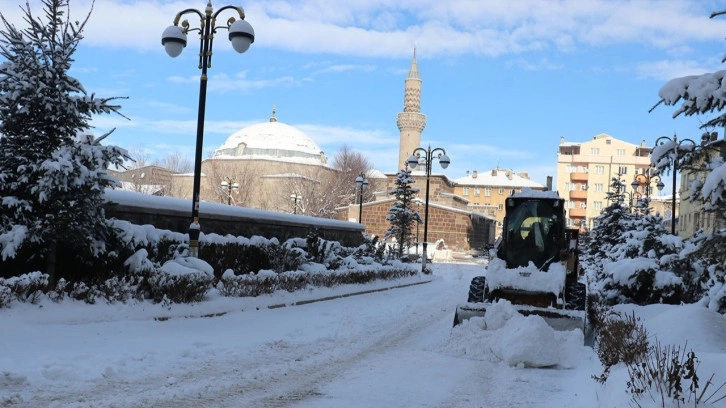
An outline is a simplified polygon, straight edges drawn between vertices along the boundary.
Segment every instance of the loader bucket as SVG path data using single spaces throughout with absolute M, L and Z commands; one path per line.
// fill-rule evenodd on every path
M 586 318 L 584 311 L 569 310 L 552 308 L 542 308 L 523 305 L 514 305 L 517 311 L 524 316 L 533 315 L 541 316 L 549 326 L 558 331 L 567 331 L 579 328 L 585 333 Z M 486 313 L 486 309 L 489 303 L 467 303 L 458 306 L 455 313 L 454 322 L 455 326 L 473 317 L 484 317 Z

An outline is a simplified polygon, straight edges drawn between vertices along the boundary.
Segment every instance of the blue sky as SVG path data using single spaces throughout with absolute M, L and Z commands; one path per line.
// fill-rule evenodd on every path
M 726 1 L 694 0 L 647 1 L 441 0 L 273 0 L 261 2 L 213 2 L 216 9 L 228 4 L 241 5 L 256 33 L 255 42 L 245 54 L 234 53 L 223 29 L 215 39 L 213 63 L 209 71 L 204 158 L 231 134 L 244 126 L 268 120 L 274 104 L 279 121 L 301 128 L 331 157 L 344 145 L 367 156 L 380 171 L 395 172 L 399 137 L 395 116 L 403 109 L 404 82 L 415 46 L 423 84 L 421 110 L 428 117 L 421 144 L 445 148 L 452 162 L 444 173 L 451 178 L 463 177 L 467 170 L 485 171 L 497 167 L 529 172 L 534 180 L 544 184 L 547 175 L 555 175 L 557 147 L 562 136 L 567 141 L 586 141 L 603 132 L 632 143 L 652 145 L 657 137 L 677 133 L 679 137 L 699 138 L 701 118 L 671 118 L 675 108 L 661 106 L 651 113 L 647 111 L 659 100 L 658 91 L 668 79 L 724 69 L 721 58 L 726 51 L 726 17 L 708 18 L 711 12 L 726 9 Z M 99 134 L 116 127 L 110 142 L 154 158 L 178 152 L 193 160 L 200 75 L 197 65 L 198 37 L 191 32 L 186 50 L 175 60 L 166 55 L 159 39 L 178 11 L 188 8 L 204 9 L 206 0 L 97 0 L 71 73 L 98 96 L 124 96 L 122 113 L 132 120 L 106 115 L 93 120 Z M 3 14 L 20 26 L 19 0 L 1 0 Z M 88 0 L 71 0 L 71 18 L 81 19 L 91 7 Z M 31 0 L 31 5 L 40 15 L 39 0 Z M 235 14 L 223 11 L 222 21 Z M 198 20 L 189 16 L 192 27 L 198 26 Z

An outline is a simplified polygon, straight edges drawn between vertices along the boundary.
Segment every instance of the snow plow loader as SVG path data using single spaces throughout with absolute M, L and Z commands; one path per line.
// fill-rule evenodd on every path
M 474 316 L 484 317 L 488 306 L 499 300 L 507 300 L 523 315 L 539 315 L 556 330 L 586 329 L 586 284 L 579 281 L 580 276 L 577 251 L 578 228 L 566 228 L 564 201 L 556 192 L 524 190 L 507 197 L 505 204 L 505 215 L 501 242 L 492 252 L 496 252 L 486 268 L 485 276 L 476 276 L 471 281 L 467 303 L 458 306 L 454 318 L 454 326 Z

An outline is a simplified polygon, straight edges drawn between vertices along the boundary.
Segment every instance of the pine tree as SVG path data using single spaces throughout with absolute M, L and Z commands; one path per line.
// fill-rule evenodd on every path
M 83 259 L 100 255 L 103 251 L 107 229 L 102 207 L 104 188 L 119 183 L 104 171 L 111 164 L 120 164 L 127 155 L 126 151 L 114 146 L 103 146 L 99 143 L 106 135 L 97 139 L 88 134 L 92 114 L 117 113 L 120 107 L 111 103 L 115 98 L 96 98 L 94 94 L 88 95 L 80 82 L 68 74 L 90 12 L 82 22 L 70 22 L 66 14 L 69 10 L 68 0 L 43 0 L 44 17 L 35 17 L 28 3 L 23 10 L 27 28 L 18 29 L 0 13 L 4 28 L 0 29 L 0 54 L 5 60 L 0 65 L 0 251 L 2 259 L 19 258 L 37 259 L 38 255 L 46 259 L 46 270 L 54 281 L 56 251 L 59 245 Z
M 412 229 L 415 222 L 423 222 L 422 217 L 413 208 L 414 203 L 413 198 L 419 192 L 419 188 L 412 188 L 410 185 L 416 182 L 411 176 L 411 170 L 403 169 L 397 173 L 395 184 L 397 187 L 389 191 L 389 194 L 394 196 L 397 200 L 389 210 L 386 218 L 391 224 L 385 234 L 385 239 L 394 238 L 398 241 L 398 258 L 402 257 L 404 248 L 407 248 L 411 246 L 413 239 Z

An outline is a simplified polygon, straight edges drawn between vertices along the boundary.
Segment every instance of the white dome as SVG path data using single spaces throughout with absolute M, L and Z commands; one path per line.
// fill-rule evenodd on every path
M 215 151 L 213 157 L 221 159 L 264 159 L 278 161 L 318 165 L 327 165 L 327 158 L 321 148 L 309 137 L 301 131 L 289 125 L 277 121 L 273 113 L 270 121 L 249 126 L 234 133 Z

